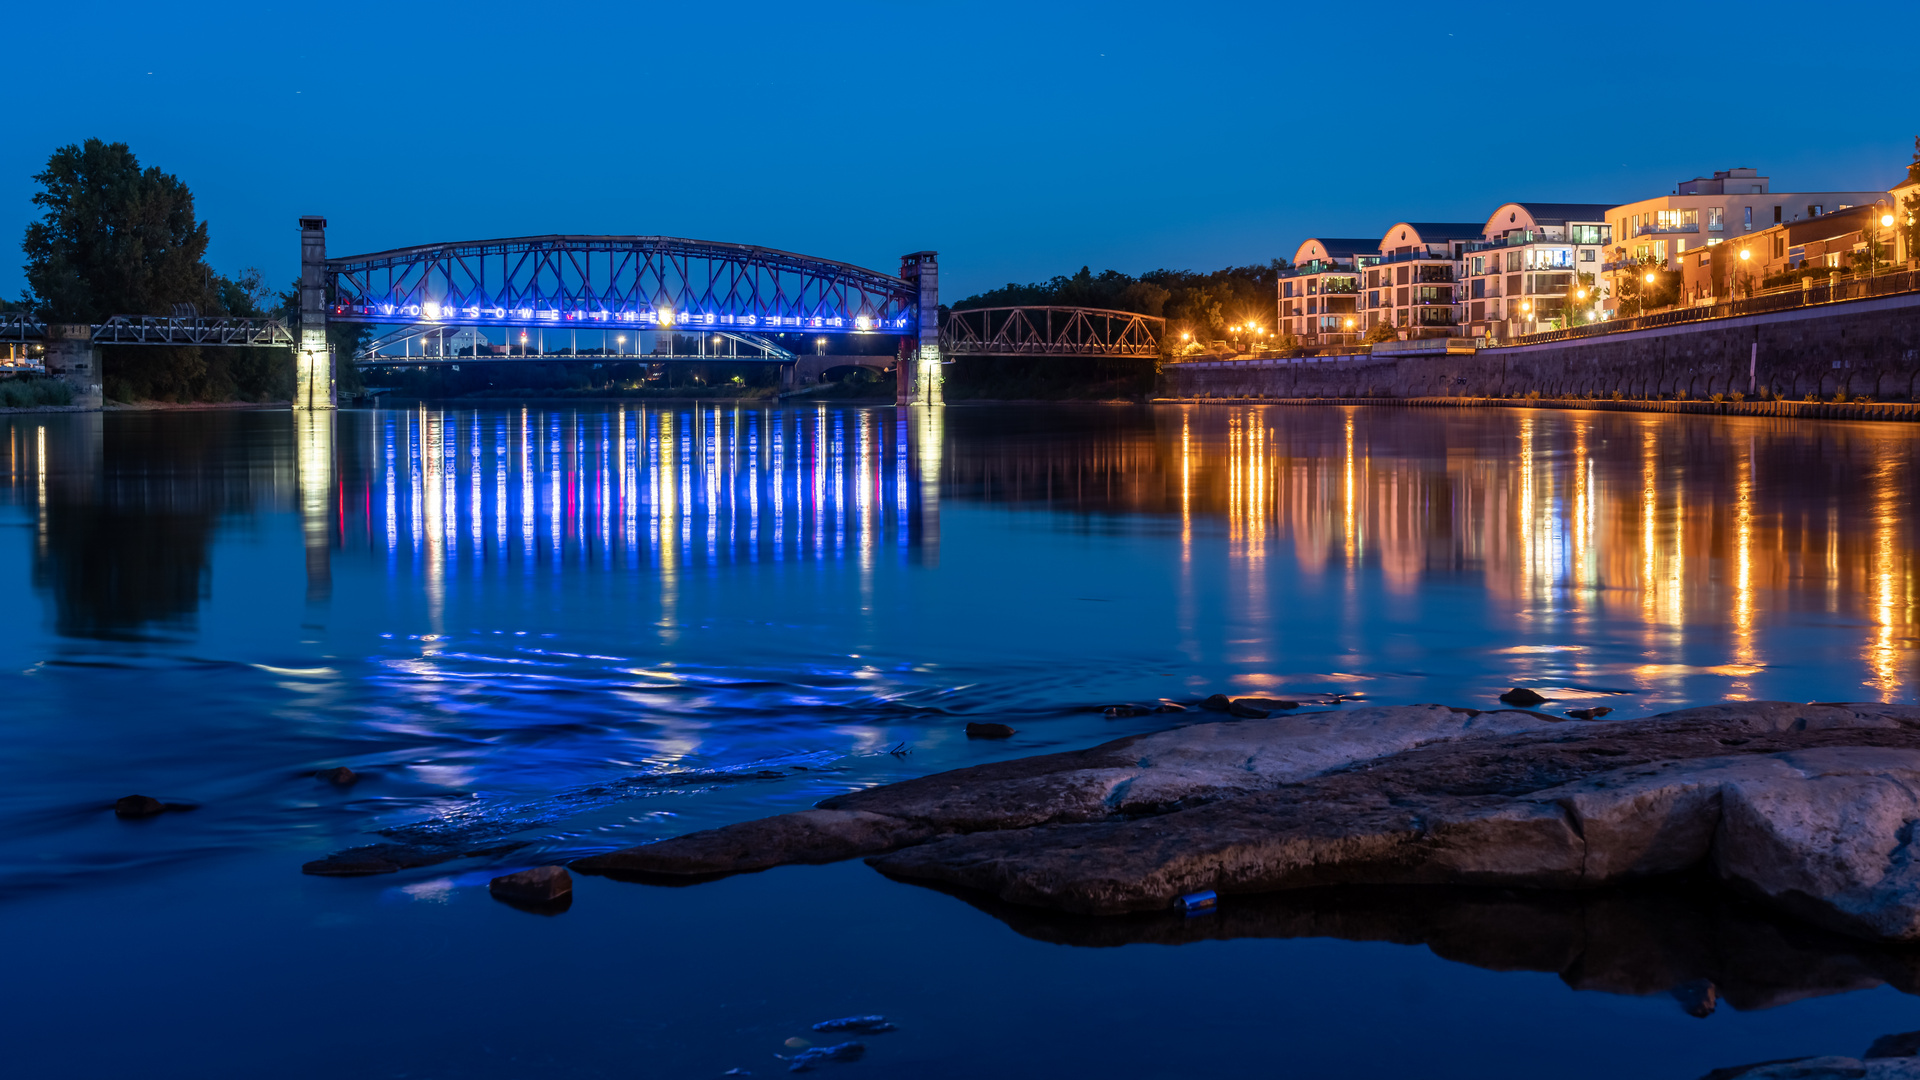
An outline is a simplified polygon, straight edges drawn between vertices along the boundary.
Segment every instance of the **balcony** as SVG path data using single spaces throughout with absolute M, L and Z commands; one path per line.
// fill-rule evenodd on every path
M 1414 268 L 1413 283 L 1417 284 L 1438 283 L 1452 283 L 1455 279 L 1452 266 L 1423 265 Z
M 1653 224 L 1643 224 L 1633 231 L 1633 236 L 1685 234 L 1697 234 L 1700 230 L 1700 225 L 1696 222 L 1692 223 L 1663 225 Z

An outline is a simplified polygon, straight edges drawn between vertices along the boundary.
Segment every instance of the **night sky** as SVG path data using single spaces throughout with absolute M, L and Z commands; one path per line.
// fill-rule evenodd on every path
M 1807 8 L 1776 3 L 1594 5 L 1170 3 L 565 3 L 165 5 L 102 0 L 10 8 L 0 163 L 1 294 L 23 290 L 16 241 L 33 215 L 31 178 L 56 146 L 92 137 L 129 142 L 141 159 L 185 179 L 212 231 L 211 263 L 226 273 L 257 264 L 278 282 L 296 274 L 298 214 L 326 214 L 334 255 L 428 242 L 561 232 L 661 234 L 766 245 L 893 271 L 905 251 L 940 250 L 946 298 L 1077 269 L 1209 268 L 1291 255 L 1305 235 L 1375 236 L 1396 220 L 1477 220 L 1506 200 L 1622 202 L 1669 192 L 1675 180 L 1733 166 L 1757 166 L 1781 190 L 1886 188 L 1902 175 L 1920 118 L 1907 106 L 1920 64 L 1879 15 L 1807 21 Z

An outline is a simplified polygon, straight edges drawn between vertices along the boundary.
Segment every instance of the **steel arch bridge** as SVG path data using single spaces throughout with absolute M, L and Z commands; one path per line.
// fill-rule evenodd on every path
M 1049 306 L 1022 306 L 952 310 L 940 330 L 939 343 L 946 356 L 989 355 L 1123 357 L 1159 357 L 1165 329 L 1165 318 L 1107 309 Z
M 919 288 L 915 282 L 856 266 L 761 247 L 666 237 L 549 235 L 536 237 L 438 244 L 325 260 L 327 320 L 422 327 L 581 329 L 760 335 L 780 333 L 913 335 L 917 332 Z

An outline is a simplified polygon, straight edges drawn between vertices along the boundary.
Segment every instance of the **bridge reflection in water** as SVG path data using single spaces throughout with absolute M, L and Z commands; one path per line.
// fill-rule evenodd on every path
M 671 624 L 675 576 L 688 566 L 743 562 L 851 558 L 867 564 L 887 553 L 937 560 L 938 416 L 917 421 L 934 433 L 934 455 L 917 455 L 914 416 L 929 410 L 816 408 L 802 410 L 680 405 L 576 409 L 446 410 L 426 407 L 341 416 L 359 428 L 359 476 L 350 467 L 339 483 L 338 526 L 344 546 L 384 549 L 391 564 L 412 559 L 436 596 L 440 581 L 463 568 L 583 564 L 656 569 L 669 602 L 661 623 Z M 321 440 L 305 439 L 302 454 L 323 454 Z M 313 507 L 303 503 L 311 532 Z

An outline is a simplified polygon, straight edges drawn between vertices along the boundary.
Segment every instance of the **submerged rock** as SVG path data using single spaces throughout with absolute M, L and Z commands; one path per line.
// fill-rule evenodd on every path
M 1104 715 L 1109 719 L 1138 717 L 1150 715 L 1155 711 L 1141 706 L 1130 704 L 1109 706 L 1104 709 Z
M 1226 694 L 1213 694 L 1199 702 L 1201 708 L 1211 711 L 1228 711 L 1231 706 L 1231 700 Z
M 896 1026 L 886 1020 L 884 1015 L 871 1015 L 846 1017 L 816 1023 L 811 1028 L 816 1031 L 827 1032 L 883 1033 L 896 1030 Z
M 1176 703 L 1163 701 L 1152 710 L 1155 713 L 1183 713 L 1188 711 L 1186 706 Z
M 790 1071 L 797 1072 L 810 1070 L 818 1065 L 830 1062 L 845 1062 L 858 1060 L 865 1054 L 865 1045 L 854 1040 L 831 1046 L 810 1048 L 795 1055 L 790 1059 Z
M 1499 696 L 1499 700 L 1507 704 L 1524 707 L 1535 706 L 1547 702 L 1547 698 L 1528 688 L 1515 687 Z
M 1573 719 L 1586 720 L 1598 719 L 1613 712 L 1611 707 L 1592 707 L 1566 710 L 1566 715 Z
M 1018 732 L 1006 724 L 995 723 L 988 723 L 970 722 L 966 725 L 965 732 L 969 738 L 1009 738 Z
M 360 778 L 359 774 L 344 766 L 322 769 L 314 775 L 317 780 L 340 787 L 348 787 L 358 782 Z
M 116 801 L 113 808 L 116 816 L 122 818 L 142 818 L 154 816 L 163 813 L 168 809 L 168 805 L 153 797 L 138 794 L 122 797 Z

